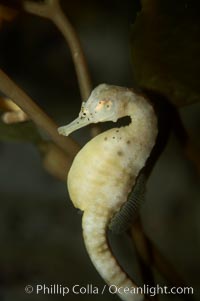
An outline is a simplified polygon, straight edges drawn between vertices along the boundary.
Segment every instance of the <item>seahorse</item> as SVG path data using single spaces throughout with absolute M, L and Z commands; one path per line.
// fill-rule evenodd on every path
M 100 84 L 92 92 L 87 101 L 82 103 L 81 109 L 78 117 L 68 125 L 60 127 L 58 130 L 59 134 L 68 135 L 74 131 L 89 124 L 110 121 L 116 122 L 119 119 L 125 116 L 129 116 L 131 121 L 127 126 L 115 127 L 103 132 L 95 137 L 86 144 L 75 157 L 68 175 L 67 183 L 69 194 L 74 206 L 82 210 L 83 214 L 82 222 L 83 236 L 86 248 L 91 260 L 99 273 L 108 285 L 114 285 L 118 288 L 122 288 L 118 294 L 121 299 L 127 301 L 137 301 L 144 300 L 144 294 L 131 294 L 131 289 L 136 288 L 136 284 L 131 280 L 123 270 L 114 256 L 107 241 L 107 232 L 108 226 L 113 217 L 120 209 L 126 201 L 129 194 L 140 172 L 143 168 L 148 158 L 155 143 L 157 132 L 157 120 L 156 115 L 152 106 L 144 96 L 128 88 L 104 84 Z

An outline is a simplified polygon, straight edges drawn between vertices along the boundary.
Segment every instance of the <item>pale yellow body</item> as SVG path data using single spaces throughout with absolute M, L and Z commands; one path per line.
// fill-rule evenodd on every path
M 133 187 L 135 179 L 138 173 L 145 164 L 147 154 L 145 156 L 143 147 L 134 139 L 129 137 L 126 132 L 126 128 L 121 129 L 112 129 L 99 135 L 86 144 L 77 155 L 69 172 L 68 177 L 68 188 L 70 196 L 73 202 L 74 206 L 84 211 L 88 209 L 90 205 L 95 204 L 99 206 L 105 206 L 109 208 L 113 208 L 114 212 L 118 210 L 124 202 L 126 197 Z
M 149 103 L 142 97 L 134 94 L 126 89 L 120 88 L 111 85 L 111 95 L 116 93 L 119 104 L 116 110 L 120 107 L 117 117 L 127 116 L 131 116 L 131 122 L 129 126 L 118 128 L 114 128 L 99 135 L 87 143 L 76 156 L 68 175 L 68 188 L 70 196 L 74 206 L 84 211 L 82 224 L 85 244 L 90 257 L 95 267 L 106 282 L 110 285 L 114 285 L 127 289 L 125 294 L 121 291 L 119 296 L 122 300 L 129 301 L 139 301 L 145 299 L 142 294 L 135 295 L 127 292 L 127 290 L 136 286 L 123 271 L 114 257 L 107 243 L 106 233 L 108 224 L 114 215 L 126 201 L 129 194 L 140 171 L 144 166 L 147 159 L 155 143 L 157 132 L 156 118 L 153 110 Z M 98 95 L 99 99 L 104 98 L 103 103 L 110 103 L 114 100 L 109 95 L 109 90 L 107 85 L 102 85 L 97 87 L 94 96 Z M 80 127 L 79 123 L 83 118 L 81 114 L 76 124 Z M 100 93 L 103 88 L 106 88 L 106 93 Z M 101 100 L 95 108 L 102 106 Z M 88 107 L 86 113 L 90 116 Z M 63 128 L 61 130 L 63 134 Z
M 125 147 L 121 147 L 117 137 L 112 138 L 113 129 L 105 134 L 101 134 L 92 140 L 79 152 L 74 161 L 71 169 L 68 175 L 68 186 L 71 199 L 73 200 L 74 206 L 84 211 L 94 203 L 99 206 L 105 206 L 111 208 L 116 208 L 121 205 L 122 199 L 123 196 L 128 194 L 132 185 L 131 168 L 131 162 L 126 158 Z M 123 185 L 125 181 L 127 185 Z

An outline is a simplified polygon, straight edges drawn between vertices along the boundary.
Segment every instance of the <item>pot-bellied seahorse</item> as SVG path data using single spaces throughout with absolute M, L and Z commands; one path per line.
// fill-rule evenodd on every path
M 66 136 L 78 129 L 91 123 L 111 121 L 116 122 L 120 117 L 129 116 L 131 120 L 130 124 L 125 126 L 110 129 L 96 136 L 85 145 L 76 156 L 69 172 L 67 183 L 70 197 L 75 207 L 79 208 L 84 212 L 82 221 L 83 235 L 86 248 L 89 255 L 94 265 L 99 273 L 108 285 L 114 285 L 124 289 L 120 290 L 119 297 L 123 300 L 139 301 L 144 299 L 144 295 L 131 293 L 136 286 L 130 279 L 120 266 L 111 251 L 107 239 L 107 229 L 110 222 L 113 217 L 120 209 L 126 201 L 138 175 L 145 165 L 145 163 L 150 154 L 155 142 L 157 134 L 157 119 L 154 111 L 151 105 L 145 97 L 127 88 L 109 85 L 105 84 L 101 84 L 94 89 L 86 102 L 83 102 L 78 118 L 66 126 L 63 126 L 58 129 L 59 133 Z

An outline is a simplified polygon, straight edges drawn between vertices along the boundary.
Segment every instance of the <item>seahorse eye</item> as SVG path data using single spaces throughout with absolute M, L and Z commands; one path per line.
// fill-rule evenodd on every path
M 83 101 L 81 108 L 81 110 L 79 116 L 80 117 L 82 118 L 87 116 L 89 111 L 88 110 L 86 107 L 86 103 L 84 102 Z

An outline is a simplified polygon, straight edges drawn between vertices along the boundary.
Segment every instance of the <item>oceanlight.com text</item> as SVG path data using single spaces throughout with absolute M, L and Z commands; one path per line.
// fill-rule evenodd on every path
M 194 291 L 192 287 L 172 287 L 156 285 L 157 286 L 152 287 L 148 285 L 144 285 L 139 287 L 118 287 L 115 285 L 104 285 L 103 287 L 99 287 L 92 284 L 88 284 L 83 286 L 78 284 L 75 284 L 71 286 L 56 284 L 47 285 L 43 284 L 37 284 L 35 285 L 27 285 L 25 288 L 25 292 L 28 294 L 33 294 L 56 295 L 65 296 L 69 294 L 82 295 L 96 295 L 100 294 L 102 295 L 106 292 L 113 294 L 127 294 L 134 295 L 143 294 L 152 297 L 156 295 L 185 295 L 194 294 Z

